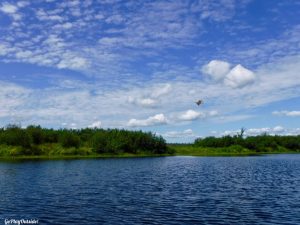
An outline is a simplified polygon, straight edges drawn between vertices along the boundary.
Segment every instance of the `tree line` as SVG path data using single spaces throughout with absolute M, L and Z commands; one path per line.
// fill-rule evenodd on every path
M 300 151 L 300 135 L 294 136 L 289 136 L 269 135 L 266 133 L 256 136 L 250 136 L 244 137 L 244 130 L 242 129 L 240 134 L 234 135 L 232 136 L 228 135 L 221 137 L 214 137 L 212 136 L 204 138 L 199 138 L 195 140 L 194 145 L 200 147 L 223 148 L 227 148 L 246 149 L 258 152 L 277 151 L 282 151 L 286 150 L 293 151 Z
M 68 149 L 69 148 L 75 149 L 73 152 L 79 152 L 76 149 L 90 149 L 92 153 L 100 154 L 103 153 L 117 154 L 122 153 L 131 153 L 135 154 L 141 152 L 155 154 L 163 154 L 168 153 L 166 142 L 161 136 L 158 136 L 150 132 L 134 131 L 130 131 L 122 129 L 99 129 L 95 128 L 73 129 L 59 129 L 59 130 L 43 128 L 40 126 L 36 126 L 32 125 L 24 128 L 14 125 L 9 125 L 0 129 L 0 146 L 17 146 L 20 150 L 22 155 L 39 155 L 44 154 L 43 150 L 43 146 L 51 146 L 58 145 L 62 148 Z

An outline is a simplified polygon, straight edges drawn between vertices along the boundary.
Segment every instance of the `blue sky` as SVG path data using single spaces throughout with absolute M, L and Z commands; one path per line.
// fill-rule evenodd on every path
M 39 124 L 45 127 L 62 128 L 72 128 L 93 127 L 134 129 L 157 132 L 171 142 L 189 142 L 204 136 L 234 134 L 242 127 L 246 128 L 246 135 L 255 135 L 265 132 L 272 134 L 300 134 L 300 26 L 299 19 L 300 3 L 296 1 L 258 0 L 217 0 L 138 1 L 106 0 L 64 1 L 54 0 L 16 1 L 2 0 L 0 7 L 0 127 L 14 122 L 26 126 L 30 124 Z M 204 104 L 197 106 L 194 102 L 203 98 Z

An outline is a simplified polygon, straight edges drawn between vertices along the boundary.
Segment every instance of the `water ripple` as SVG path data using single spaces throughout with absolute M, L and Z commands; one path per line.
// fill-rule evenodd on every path
M 18 163 L 0 162 L 0 220 L 12 218 L 39 219 L 41 224 L 208 224 L 300 224 L 300 155 L 279 155 L 263 157 L 178 157 L 115 159 L 44 161 L 27 161 Z

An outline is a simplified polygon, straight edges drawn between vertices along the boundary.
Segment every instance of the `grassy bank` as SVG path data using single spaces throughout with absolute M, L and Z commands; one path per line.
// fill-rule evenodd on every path
M 39 154 L 37 155 L 34 154 L 28 155 L 23 154 L 24 150 L 21 146 L 14 146 L 0 145 L 0 159 L 4 160 L 11 159 L 68 159 L 91 158 L 118 158 L 139 157 L 146 157 L 163 156 L 167 156 L 172 154 L 158 154 L 140 151 L 138 151 L 135 153 L 120 152 L 118 153 L 99 153 L 95 152 L 92 148 L 88 147 L 84 147 L 74 148 L 76 147 L 67 148 L 63 147 L 59 144 L 43 144 L 45 145 L 34 146 L 39 149 Z
M 18 154 L 12 155 L 12 153 L 16 153 L 20 152 L 20 147 L 4 146 L 0 146 L 0 160 L 16 160 L 37 159 L 50 160 L 61 159 L 81 159 L 104 158 L 119 158 L 142 157 L 148 157 L 171 156 L 249 156 L 254 155 L 273 154 L 296 153 L 300 153 L 300 151 L 291 151 L 287 149 L 283 148 L 274 150 L 262 151 L 263 152 L 252 151 L 248 149 L 234 146 L 222 148 L 213 148 L 201 147 L 190 144 L 169 144 L 168 147 L 170 153 L 166 154 L 155 154 L 147 152 L 127 153 L 101 153 L 101 154 L 93 152 L 91 148 L 84 147 L 80 148 L 65 148 L 57 144 L 53 144 L 49 145 L 45 145 L 39 146 L 43 151 L 43 153 L 39 155 L 26 155 Z
M 231 146 L 229 147 L 217 148 L 201 147 L 190 144 L 170 144 L 167 146 L 175 151 L 174 155 L 181 156 L 242 156 L 255 155 L 270 154 L 291 153 L 300 153 L 300 151 L 292 151 L 285 148 L 271 149 L 266 149 L 265 151 L 261 151 L 259 152 L 247 149 L 240 146 Z

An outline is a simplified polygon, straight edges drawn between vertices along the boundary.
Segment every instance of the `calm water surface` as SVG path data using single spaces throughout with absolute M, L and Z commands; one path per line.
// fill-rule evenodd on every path
M 6 219 L 39 219 L 39 224 L 208 224 L 261 224 L 289 224 L 293 225 L 300 224 L 300 155 L 276 155 L 253 157 L 170 157 L 148 158 L 106 159 L 40 161 L 6 162 L 0 162 L 0 224 L 4 223 Z

